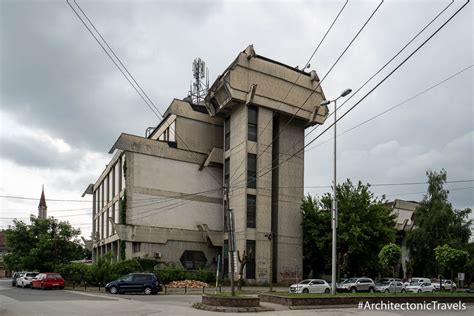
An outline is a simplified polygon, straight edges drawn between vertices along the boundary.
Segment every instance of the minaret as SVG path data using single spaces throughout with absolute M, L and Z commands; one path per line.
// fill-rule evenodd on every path
M 44 184 L 42 187 L 42 192 L 38 208 L 38 218 L 45 219 L 47 218 L 47 208 L 44 191 Z

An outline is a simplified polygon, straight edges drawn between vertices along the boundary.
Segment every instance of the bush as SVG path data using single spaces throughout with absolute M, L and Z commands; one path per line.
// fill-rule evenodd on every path
M 215 282 L 215 274 L 214 272 L 202 269 L 192 271 L 184 269 L 181 265 L 170 264 L 168 265 L 161 264 L 155 271 L 155 273 L 160 280 L 166 285 L 172 281 L 189 280 L 194 280 L 209 283 Z

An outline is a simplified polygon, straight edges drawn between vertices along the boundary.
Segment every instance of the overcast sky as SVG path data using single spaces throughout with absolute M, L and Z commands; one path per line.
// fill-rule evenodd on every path
M 83 237 L 91 234 L 91 204 L 81 202 L 54 202 L 49 199 L 81 200 L 81 195 L 88 184 L 95 181 L 111 157 L 107 152 L 121 132 L 144 135 L 146 127 L 157 125 L 158 121 L 87 31 L 64 0 L 36 1 L 0 0 L 1 67 L 0 72 L 0 194 L 39 198 L 43 183 L 48 202 L 48 214 L 71 222 L 81 228 Z M 164 112 L 172 99 L 186 97 L 191 77 L 191 65 L 194 58 L 201 57 L 209 68 L 211 83 L 247 45 L 253 44 L 257 53 L 293 66 L 304 65 L 342 6 L 344 1 L 135 1 L 80 1 L 78 2 L 159 109 Z M 425 171 L 447 169 L 449 181 L 474 179 L 474 153 L 473 72 L 472 67 L 437 87 L 366 124 L 338 138 L 338 180 L 349 179 L 377 184 L 386 183 L 425 182 Z M 473 64 L 473 9 L 470 3 L 426 45 L 338 124 L 338 131 L 342 132 L 422 91 Z M 345 88 L 357 89 L 447 5 L 449 1 L 386 1 L 322 84 L 327 98 L 335 98 Z M 332 30 L 312 60 L 310 67 L 323 77 L 379 3 L 375 1 L 350 1 Z M 332 174 L 332 141 L 316 146 L 333 137 L 330 131 L 308 147 L 305 158 L 305 186 L 330 186 Z M 375 85 L 462 5 L 464 1 L 456 1 L 431 27 L 378 76 L 338 111 L 343 113 Z M 0 228 L 6 228 L 13 217 L 26 218 L 37 209 L 38 201 L 0 198 Z M 372 187 L 377 195 L 386 194 L 388 199 L 420 200 L 427 185 Z M 474 182 L 448 184 L 451 201 L 456 208 L 474 207 Z M 332 117 L 307 138 L 307 142 L 320 133 L 332 121 Z M 330 189 L 308 189 L 307 193 L 322 194 Z

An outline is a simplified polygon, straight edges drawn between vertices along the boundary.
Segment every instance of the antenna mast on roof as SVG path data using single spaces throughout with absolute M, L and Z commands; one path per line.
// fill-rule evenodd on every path
M 193 103 L 203 105 L 204 103 L 204 99 L 206 95 L 209 88 L 209 79 L 208 70 L 205 66 L 205 62 L 200 58 L 196 58 L 192 65 L 193 79 L 195 80 L 191 84 L 190 90 L 188 94 L 191 98 Z

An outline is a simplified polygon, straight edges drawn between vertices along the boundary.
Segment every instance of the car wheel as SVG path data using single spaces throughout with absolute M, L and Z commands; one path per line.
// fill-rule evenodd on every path
M 42 282 L 41 286 L 41 290 L 45 290 L 44 284 Z
M 441 287 L 441 290 L 444 291 L 445 289 L 445 287 Z
M 435 293 L 435 290 L 433 288 L 432 293 Z
M 145 295 L 149 295 L 152 294 L 152 289 L 149 287 L 145 287 L 144 292 Z
M 306 294 L 310 292 L 309 291 L 308 289 L 303 289 L 303 291 L 302 292 Z
M 352 289 L 351 287 L 351 292 L 354 293 L 358 292 L 357 291 L 357 290 L 354 286 Z
M 369 292 L 372 293 L 374 293 L 374 288 L 370 287 L 372 288 L 369 288 Z
M 327 287 L 324 292 L 325 293 L 327 294 L 331 292 L 330 291 Z
M 391 290 L 387 289 L 383 292 L 388 293 L 390 293 L 390 291 Z
M 417 293 L 421 293 L 421 289 L 420 288 L 417 292 Z
M 110 293 L 113 294 L 117 294 L 118 290 L 117 287 L 113 286 L 111 287 L 110 288 Z
M 402 288 L 401 293 L 405 293 L 406 292 L 404 288 L 403 290 Z

